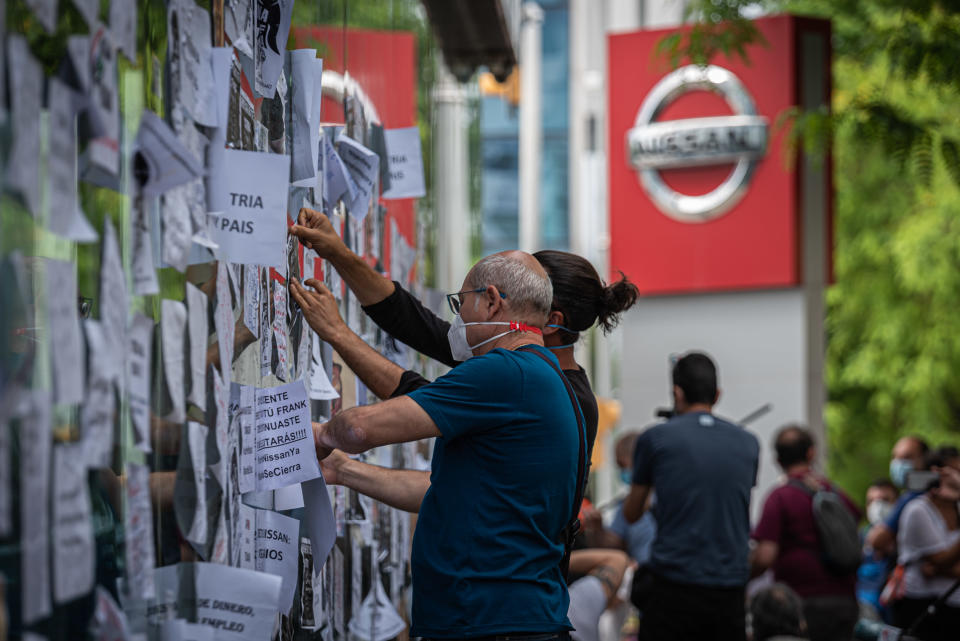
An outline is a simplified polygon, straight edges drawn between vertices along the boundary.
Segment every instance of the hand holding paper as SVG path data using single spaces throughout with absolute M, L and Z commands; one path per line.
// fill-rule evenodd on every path
M 346 248 L 343 242 L 334 229 L 328 217 L 323 213 L 305 207 L 300 209 L 297 223 L 289 227 L 289 233 L 298 237 L 306 248 L 315 250 L 323 258 L 330 259 Z
M 308 279 L 304 284 L 313 288 L 317 291 L 306 290 L 296 279 L 291 279 L 290 286 L 290 293 L 303 312 L 304 318 L 322 340 L 332 343 L 336 343 L 343 333 L 349 331 L 346 324 L 340 316 L 337 302 L 332 293 L 319 281 L 315 279 Z

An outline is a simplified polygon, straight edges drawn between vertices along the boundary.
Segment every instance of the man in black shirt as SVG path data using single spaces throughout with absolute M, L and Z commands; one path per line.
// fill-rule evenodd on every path
M 598 412 L 596 400 L 585 372 L 574 360 L 573 348 L 581 333 L 598 322 L 606 332 L 617 324 L 620 314 L 634 304 L 638 296 L 637 288 L 625 278 L 606 286 L 589 262 L 577 255 L 555 251 L 540 251 L 534 255 L 550 276 L 554 291 L 553 308 L 543 332 L 544 345 L 553 351 L 573 388 L 585 420 L 589 460 L 597 432 Z M 298 223 L 288 229 L 307 247 L 313 249 L 334 267 L 360 302 L 364 310 L 383 330 L 414 349 L 451 367 L 457 366 L 448 341 L 449 323 L 438 317 L 398 283 L 379 274 L 362 258 L 349 250 L 337 234 L 326 215 L 304 207 L 299 214 Z M 414 389 L 410 384 L 417 379 L 412 371 L 402 374 L 390 396 L 402 395 Z M 364 381 L 370 376 L 383 378 L 384 371 L 376 372 L 377 366 L 358 363 L 365 371 L 351 367 Z

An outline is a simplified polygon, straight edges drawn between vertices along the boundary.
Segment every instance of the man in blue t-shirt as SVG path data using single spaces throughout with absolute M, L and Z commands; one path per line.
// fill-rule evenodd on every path
M 483 258 L 469 273 L 460 291 L 447 297 L 457 317 L 450 331 L 451 350 L 466 361 L 443 377 L 406 395 L 374 405 L 350 409 L 314 428 L 318 457 L 323 459 L 334 447 L 353 454 L 381 445 L 437 437 L 431 474 L 391 470 L 388 504 L 419 512 L 412 553 L 413 593 L 413 636 L 441 639 L 511 636 L 544 639 L 565 637 L 571 627 L 567 616 L 568 596 L 560 565 L 564 550 L 562 533 L 572 514 L 581 444 L 577 420 L 578 407 L 567 393 L 554 356 L 543 347 L 540 331 L 550 310 L 552 291 L 548 277 L 533 257 L 522 252 L 508 252 Z M 309 323 L 311 297 L 298 296 Z
M 637 440 L 631 488 L 622 508 L 627 522 L 636 522 L 645 511 L 649 493 L 655 488 L 657 500 L 653 509 L 658 528 L 649 563 L 654 582 L 641 622 L 639 641 L 711 639 L 741 641 L 745 639 L 744 587 L 748 579 L 749 504 L 758 469 L 759 444 L 756 438 L 739 426 L 714 416 L 711 411 L 719 396 L 715 364 L 703 353 L 691 352 L 678 360 L 672 371 L 675 418 L 644 431 Z

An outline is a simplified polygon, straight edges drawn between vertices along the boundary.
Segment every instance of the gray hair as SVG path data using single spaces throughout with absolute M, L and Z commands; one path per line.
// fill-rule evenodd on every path
M 519 259 L 509 254 L 493 254 L 478 261 L 471 271 L 470 276 L 473 285 L 477 287 L 486 287 L 492 285 L 505 294 L 508 307 L 518 314 L 529 315 L 533 318 L 519 318 L 515 320 L 535 320 L 539 324 L 543 323 L 552 309 L 553 289 L 549 277 L 544 273 L 539 273 Z

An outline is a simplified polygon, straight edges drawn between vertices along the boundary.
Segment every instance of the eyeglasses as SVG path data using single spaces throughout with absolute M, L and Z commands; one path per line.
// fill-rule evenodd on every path
M 459 314 L 463 300 L 462 295 L 469 293 L 478 293 L 486 291 L 486 286 L 471 290 L 465 290 L 458 292 L 447 294 L 446 297 L 451 311 L 455 314 Z M 498 292 L 502 300 L 507 298 L 506 294 L 502 292 Z

